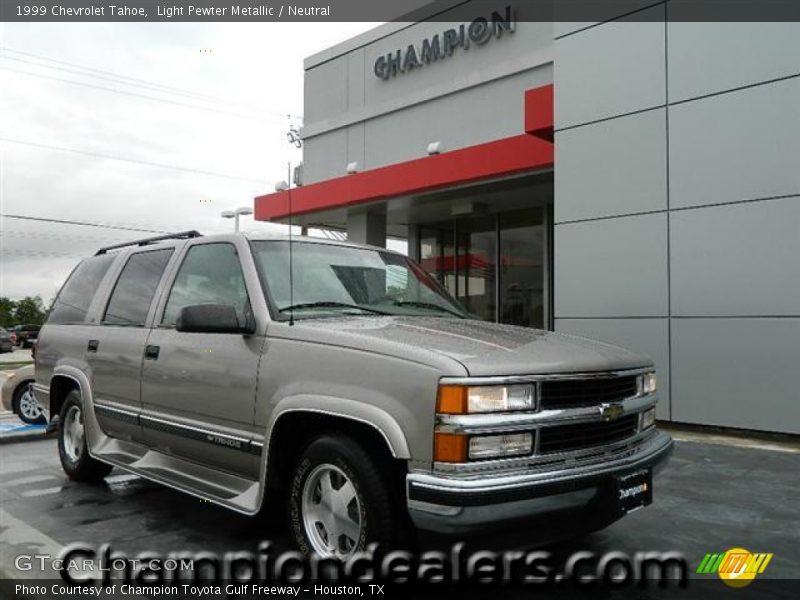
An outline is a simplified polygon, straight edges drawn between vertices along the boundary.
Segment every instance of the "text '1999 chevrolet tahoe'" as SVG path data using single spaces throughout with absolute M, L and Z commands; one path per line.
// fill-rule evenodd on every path
M 475 320 L 432 278 L 406 256 L 382 249 L 317 239 L 232 235 L 207 236 L 189 232 L 104 249 L 79 264 L 62 287 L 37 342 L 35 394 L 52 416 L 59 415 L 59 455 L 66 474 L 78 482 L 103 479 L 114 466 L 241 512 L 255 515 L 275 494 L 286 502 L 294 536 L 301 551 L 344 559 L 373 542 L 392 547 L 407 543 L 417 528 L 455 534 L 533 523 L 540 517 L 568 529 L 577 522 L 586 530 L 600 528 L 652 500 L 652 473 L 670 454 L 673 441 L 655 427 L 656 379 L 651 360 L 611 345 L 554 333 Z

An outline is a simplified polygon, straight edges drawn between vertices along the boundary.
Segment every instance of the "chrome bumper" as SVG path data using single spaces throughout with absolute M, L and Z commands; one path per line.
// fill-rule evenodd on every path
M 537 516 L 585 505 L 593 498 L 598 489 L 608 483 L 613 475 L 645 467 L 659 470 L 665 463 L 672 451 L 673 443 L 669 435 L 659 430 L 639 444 L 611 455 L 560 465 L 544 466 L 495 475 L 485 473 L 462 476 L 412 472 L 407 475 L 407 495 L 409 512 L 416 525 L 423 529 L 449 533 L 521 518 Z

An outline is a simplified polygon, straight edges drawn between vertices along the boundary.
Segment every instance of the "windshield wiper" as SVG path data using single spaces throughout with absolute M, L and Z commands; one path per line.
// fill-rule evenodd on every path
M 390 313 L 354 304 L 332 301 L 320 301 L 318 302 L 301 303 L 279 309 L 281 313 L 297 310 L 320 308 L 345 308 L 356 309 L 380 315 L 389 315 Z
M 436 310 L 448 313 L 463 319 L 465 316 L 455 311 L 439 305 L 437 304 L 420 301 L 395 301 L 393 305 L 400 306 L 409 306 Z

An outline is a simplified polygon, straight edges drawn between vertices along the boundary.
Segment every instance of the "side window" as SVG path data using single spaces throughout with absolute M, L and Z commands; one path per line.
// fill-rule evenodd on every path
M 233 245 L 226 243 L 194 245 L 188 252 L 178 273 L 169 296 L 161 325 L 174 326 L 181 309 L 186 306 L 208 304 L 220 304 L 233 306 L 241 323 L 245 323 L 249 307 L 248 296 L 238 254 Z
M 47 322 L 51 324 L 66 324 L 83 323 L 92 300 L 103 278 L 114 260 L 115 255 L 104 254 L 86 259 L 77 266 L 64 284 L 55 300 L 49 313 Z
M 133 254 L 128 260 L 117 281 L 106 309 L 103 319 L 103 324 L 131 326 L 144 326 L 145 322 L 155 291 L 172 254 L 172 248 Z

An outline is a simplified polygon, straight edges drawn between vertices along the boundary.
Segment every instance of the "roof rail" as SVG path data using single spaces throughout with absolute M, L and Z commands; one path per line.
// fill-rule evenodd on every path
M 195 230 L 174 233 L 127 242 L 101 248 L 97 251 L 95 255 L 101 255 L 107 253 L 108 251 L 115 250 L 132 246 L 143 246 L 162 241 L 174 239 L 188 239 L 202 237 L 202 234 Z

